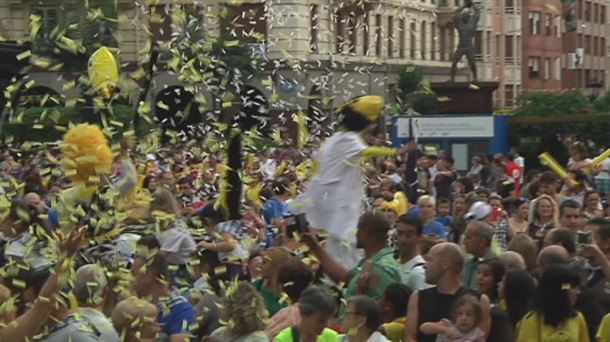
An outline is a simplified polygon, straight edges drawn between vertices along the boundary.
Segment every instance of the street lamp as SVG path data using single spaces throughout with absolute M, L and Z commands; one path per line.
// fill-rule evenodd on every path
M 595 79 L 592 79 L 587 82 L 586 87 L 587 94 L 591 102 L 594 102 L 599 96 L 603 87 L 603 86 L 600 82 Z

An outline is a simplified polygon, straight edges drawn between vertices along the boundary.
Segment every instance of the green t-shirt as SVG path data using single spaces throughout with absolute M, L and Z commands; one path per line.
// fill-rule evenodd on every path
M 372 272 L 374 276 L 378 278 L 379 282 L 374 281 L 376 285 L 369 289 L 363 294 L 376 300 L 380 300 L 386 287 L 394 283 L 401 283 L 401 277 L 400 266 L 395 259 L 393 250 L 390 248 L 382 248 L 379 252 L 369 259 L 362 259 L 355 268 L 351 270 L 352 275 L 346 291 L 346 298 L 349 298 L 358 294 L 358 282 L 362 272 L 368 267 L 368 264 L 372 264 Z
M 263 286 L 263 280 L 259 279 L 254 282 L 253 285 L 259 292 L 263 298 L 266 306 L 271 316 L 275 315 L 279 311 L 283 308 L 287 306 L 287 303 L 280 303 L 280 297 L 271 291 L 267 289 Z
M 328 328 L 325 328 L 322 333 L 322 334 L 318 336 L 316 342 L 340 342 L 339 334 L 333 330 Z M 275 337 L 274 342 L 301 342 L 294 340 L 293 332 L 293 328 L 290 327 L 283 330 Z

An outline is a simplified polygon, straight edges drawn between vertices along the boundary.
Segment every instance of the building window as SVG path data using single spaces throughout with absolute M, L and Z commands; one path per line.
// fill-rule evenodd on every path
M 343 50 L 343 46 L 345 39 L 344 26 L 346 19 L 341 17 L 340 12 L 335 13 L 336 27 L 336 52 L 340 54 Z
M 382 19 L 381 15 L 377 14 L 375 20 L 375 29 L 376 49 L 376 56 L 381 56 L 382 48 L 382 30 L 381 23 Z
M 593 14 L 592 16 L 594 24 L 599 22 L 599 16 L 598 18 L 599 12 L 599 5 L 597 4 L 593 4 Z
M 399 57 L 401 58 L 405 58 L 405 45 L 406 33 L 405 20 L 406 19 L 403 18 L 399 19 Z
M 363 20 L 364 26 L 362 31 L 363 35 L 363 55 L 368 56 L 369 54 L 369 43 L 370 45 L 369 38 L 369 27 L 370 29 L 369 20 L 369 12 L 365 11 L 363 16 Z
M 348 50 L 350 54 L 354 55 L 356 54 L 357 44 L 357 34 L 358 22 L 358 18 L 355 13 L 350 13 L 348 19 L 348 30 L 347 34 L 349 38 L 348 39 Z
M 505 38 L 505 58 L 506 62 L 511 63 L 514 59 L 514 52 L 513 43 L 514 37 L 511 35 L 506 35 Z
M 544 79 L 545 79 L 549 80 L 552 79 L 552 71 L 551 58 L 545 58 L 544 63 Z
M 545 13 L 545 35 L 550 36 L 552 35 L 552 29 L 551 29 L 553 22 L 552 15 L 547 13 L 546 15 Z
M 602 24 L 606 24 L 606 7 L 605 5 L 601 5 L 600 8 L 600 23 Z
M 424 61 L 426 58 L 426 45 L 427 41 L 426 36 L 426 23 L 424 20 L 421 24 L 421 39 L 420 41 L 421 57 Z
M 529 73 L 529 79 L 539 79 L 540 75 L 540 57 L 529 57 L 528 63 Z
M 388 20 L 388 39 L 387 37 L 388 45 L 388 57 L 392 58 L 393 57 L 394 43 L 394 17 L 389 15 Z
M 440 31 L 440 60 L 443 61 L 447 60 L 446 52 L 446 48 L 445 44 L 447 43 L 447 29 L 443 28 L 441 28 Z
M 583 17 L 583 12 L 584 8 L 583 4 L 583 0 L 578 0 L 577 10 L 578 14 L 578 18 L 580 21 Z
M 536 11 L 531 11 L 529 14 L 529 18 L 530 34 L 535 35 L 536 35 L 540 34 L 540 23 L 541 13 Z
M 436 60 L 436 48 L 437 44 L 436 29 L 436 24 L 437 23 L 433 22 L 431 24 L 431 45 L 430 56 L 431 60 Z
M 591 36 L 587 35 L 585 35 L 585 39 L 584 46 L 586 55 L 587 54 L 591 54 Z
M 150 7 L 149 27 L 152 34 L 153 41 L 158 42 L 166 42 L 170 40 L 172 31 L 171 26 L 172 22 L 169 5 L 155 5 Z
M 477 30 L 475 33 L 474 42 L 474 46 L 475 52 L 474 50 L 475 56 L 476 59 L 481 58 L 482 54 L 483 54 L 482 41 L 483 41 L 482 36 L 482 31 Z
M 318 52 L 318 35 L 319 13 L 319 5 L 312 5 L 310 8 L 310 52 Z
M 514 5 L 514 0 L 505 0 L 505 13 L 509 14 L 513 14 L 515 10 Z
M 598 44 L 599 40 L 597 36 L 593 37 L 592 55 L 594 56 L 598 56 Z
M 560 57 L 556 57 L 555 60 L 555 73 L 554 71 L 555 80 L 561 80 L 561 61 Z
M 258 44 L 266 41 L 267 33 L 266 10 L 264 4 L 243 4 L 235 6 L 228 6 L 229 11 L 228 18 L 231 26 L 223 28 L 226 32 L 235 32 L 236 36 L 235 39 L 238 39 L 243 42 Z
M 51 36 L 52 31 L 61 23 L 61 11 L 56 7 L 33 7 L 32 13 L 40 17 L 40 25 L 39 31 L 33 42 L 33 51 L 40 54 L 44 55 L 52 53 L 52 52 L 55 47 L 55 43 L 52 41 Z
M 514 105 L 514 98 L 515 98 L 514 94 L 513 85 L 507 84 L 505 86 L 505 105 L 508 107 L 510 107 Z
M 584 20 L 589 21 L 591 20 L 591 2 L 587 1 L 586 3 L 585 1 L 584 16 Z
M 607 54 L 606 40 L 603 36 L 601 39 L 600 37 L 600 50 L 600 56 L 605 57 Z
M 410 57 L 415 60 L 416 56 L 416 24 L 415 22 L 411 22 L 410 27 Z

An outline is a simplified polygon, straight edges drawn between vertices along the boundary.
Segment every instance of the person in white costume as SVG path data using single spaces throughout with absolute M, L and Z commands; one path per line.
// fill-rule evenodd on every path
M 380 96 L 361 96 L 343 105 L 337 110 L 341 129 L 325 141 L 321 147 L 313 154 L 316 172 L 305 192 L 296 198 L 290 205 L 292 214 L 304 213 L 312 229 L 327 231 L 326 249 L 346 266 L 354 267 L 363 256 L 356 247 L 355 233 L 359 217 L 363 211 L 363 204 L 365 199 L 364 172 L 361 163 L 362 157 L 371 156 L 396 155 L 399 150 L 385 147 L 370 147 L 366 144 L 364 136 L 371 133 L 380 116 L 384 103 Z

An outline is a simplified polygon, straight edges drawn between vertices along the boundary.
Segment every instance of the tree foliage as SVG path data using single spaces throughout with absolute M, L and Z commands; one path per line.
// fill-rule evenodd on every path
M 411 110 L 421 114 L 430 114 L 435 112 L 438 107 L 438 102 L 436 94 L 423 82 L 423 72 L 420 67 L 410 64 L 409 63 L 399 75 L 399 79 L 397 85 L 397 99 L 399 103 L 399 113 L 405 113 Z

